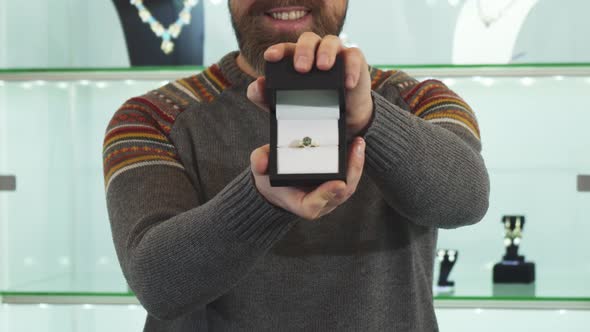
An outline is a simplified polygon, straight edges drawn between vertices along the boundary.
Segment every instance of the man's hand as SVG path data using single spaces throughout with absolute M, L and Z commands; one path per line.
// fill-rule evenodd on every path
M 264 54 L 265 60 L 271 62 L 277 62 L 288 56 L 293 56 L 295 69 L 301 73 L 308 73 L 315 66 L 321 70 L 329 70 L 334 66 L 337 55 L 341 55 L 344 62 L 347 94 L 346 101 L 347 107 L 346 114 L 347 130 L 349 137 L 355 137 L 370 124 L 373 111 L 370 76 L 365 58 L 361 51 L 356 48 L 344 48 L 340 39 L 335 36 L 327 36 L 323 39 L 314 33 L 307 32 L 301 35 L 297 43 L 283 43 L 272 46 Z M 339 181 L 329 181 L 313 189 L 286 187 L 271 187 L 269 178 L 266 174 L 268 166 L 269 145 L 264 146 L 254 151 L 251 156 L 251 168 L 258 191 L 271 203 L 308 220 L 316 220 L 329 213 L 349 199 L 356 190 L 362 174 L 365 158 L 365 141 L 360 137 L 356 137 L 350 145 L 347 175 L 347 182 Z M 249 86 L 247 94 L 248 98 L 263 109 L 268 111 L 268 107 L 265 101 L 265 78 L 261 77 Z
M 307 220 L 316 220 L 329 213 L 349 199 L 356 190 L 362 174 L 365 157 L 365 143 L 363 139 L 359 137 L 354 140 L 350 146 L 347 175 L 347 183 L 340 181 L 332 181 L 326 182 L 316 188 L 312 189 L 289 187 L 271 187 L 269 177 L 266 175 L 268 167 L 270 146 L 266 145 L 253 151 L 251 155 L 251 168 L 258 191 L 271 203 Z
M 371 95 L 371 81 L 367 63 L 363 54 L 358 48 L 345 48 L 337 36 L 330 35 L 323 38 L 312 32 L 306 32 L 301 35 L 297 43 L 283 43 L 272 46 L 265 52 L 264 57 L 266 61 L 277 62 L 288 56 L 293 56 L 295 69 L 301 73 L 307 73 L 315 66 L 321 70 L 330 70 L 334 65 L 337 54 L 343 58 L 345 69 L 346 105 L 346 116 L 347 130 L 349 137 L 355 137 L 369 125 L 373 114 L 373 103 Z M 259 78 L 248 87 L 248 98 L 267 111 L 264 94 L 265 88 L 265 78 Z

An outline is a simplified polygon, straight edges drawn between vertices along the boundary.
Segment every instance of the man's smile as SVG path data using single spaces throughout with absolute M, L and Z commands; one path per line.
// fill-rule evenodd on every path
M 280 8 L 275 8 L 265 13 L 265 21 L 272 25 L 273 28 L 282 31 L 296 31 L 311 27 L 312 19 L 311 10 L 304 7 L 284 7 Z

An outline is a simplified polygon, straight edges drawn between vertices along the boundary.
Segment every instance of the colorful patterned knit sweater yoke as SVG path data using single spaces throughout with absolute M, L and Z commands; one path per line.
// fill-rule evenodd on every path
M 475 113 L 461 98 L 437 80 L 418 81 L 401 71 L 382 71 L 371 67 L 374 107 L 374 118 L 364 137 L 367 143 L 365 168 L 357 190 L 350 199 L 330 214 L 315 222 L 306 221 L 269 203 L 258 193 L 250 173 L 249 158 L 252 150 L 269 143 L 269 114 L 258 108 L 246 98 L 246 88 L 254 79 L 241 71 L 236 64 L 237 53 L 230 53 L 219 62 L 197 75 L 175 81 L 142 96 L 128 99 L 114 115 L 106 131 L 103 154 L 106 195 L 113 239 L 121 267 L 128 283 L 148 312 L 144 331 L 354 331 L 359 330 L 438 331 L 432 300 L 432 273 L 438 229 L 466 226 L 480 221 L 488 209 L 489 179 L 481 153 L 480 133 Z
M 124 104 L 111 120 L 104 142 L 104 174 L 107 186 L 113 178 L 127 170 L 139 167 L 159 164 L 184 169 L 174 146 L 169 141 L 170 132 L 177 116 L 192 105 L 211 102 L 230 84 L 221 73 L 217 65 L 213 65 L 205 70 L 202 74 L 178 80 L 140 97 L 133 98 Z

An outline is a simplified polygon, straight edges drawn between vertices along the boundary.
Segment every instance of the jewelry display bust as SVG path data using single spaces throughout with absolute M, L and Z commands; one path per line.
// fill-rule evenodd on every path
M 145 0 L 141 1 L 129 0 L 112 0 L 117 10 L 124 33 L 130 60 L 131 66 L 163 66 L 186 65 L 203 65 L 204 25 L 204 1 L 164 0 Z M 170 32 L 178 38 L 171 37 L 170 42 L 166 43 L 161 36 L 163 32 L 162 27 L 166 33 Z M 144 6 L 148 11 L 140 11 L 137 6 Z M 150 24 L 143 21 L 148 19 L 157 24 Z M 151 14 L 151 19 L 147 14 Z M 172 25 L 172 30 L 168 28 Z
M 467 0 L 460 11 L 455 28 L 452 61 L 456 64 L 478 64 L 493 63 L 504 64 L 512 62 L 514 56 L 514 48 L 521 29 L 531 11 L 535 7 L 539 0 Z

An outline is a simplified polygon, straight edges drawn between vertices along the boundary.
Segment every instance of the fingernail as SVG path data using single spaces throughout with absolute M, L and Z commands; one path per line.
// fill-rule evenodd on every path
M 270 48 L 265 51 L 264 56 L 265 58 L 269 56 L 272 57 L 273 57 L 278 54 L 278 50 L 275 48 Z
M 331 192 L 331 193 L 333 197 L 335 197 L 339 195 L 343 192 L 343 189 L 340 189 L 336 190 Z
M 295 63 L 296 67 L 300 68 L 301 69 L 306 68 L 306 66 L 308 63 L 308 57 L 306 56 L 298 56 Z
M 320 54 L 318 57 L 318 66 L 322 66 L 324 67 L 329 65 L 329 58 L 327 54 Z
M 346 84 L 348 88 L 353 88 L 354 86 L 355 80 L 353 76 L 354 75 L 349 74 L 346 78 Z
M 363 156 L 365 151 L 365 141 L 363 139 L 359 139 L 358 141 L 359 145 L 357 146 L 356 151 L 358 156 Z
M 257 95 L 258 93 L 258 84 L 259 83 L 255 82 L 254 81 L 252 89 L 253 93 Z

